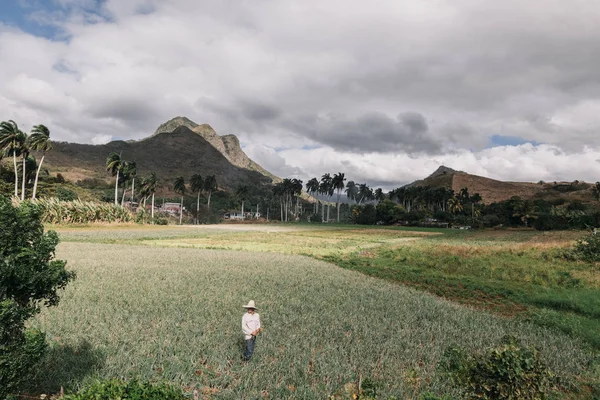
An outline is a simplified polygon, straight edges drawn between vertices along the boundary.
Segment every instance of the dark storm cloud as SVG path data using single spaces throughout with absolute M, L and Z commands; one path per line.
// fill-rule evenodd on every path
M 94 118 L 116 118 L 126 122 L 136 122 L 145 120 L 156 114 L 157 110 L 149 103 L 140 102 L 140 99 L 132 99 L 122 98 L 120 99 L 112 99 L 108 101 L 97 102 L 89 106 L 87 110 Z
M 243 115 L 248 119 L 256 122 L 267 121 L 276 119 L 281 116 L 282 112 L 280 109 L 272 105 L 265 104 L 259 100 L 240 100 L 237 104 L 238 108 L 238 112 Z
M 317 118 L 312 129 L 305 131 L 306 136 L 317 142 L 331 146 L 336 149 L 362 153 L 371 152 L 379 152 L 383 153 L 401 151 L 411 153 L 415 152 L 424 153 L 435 153 L 441 150 L 440 142 L 432 136 L 425 118 L 420 113 L 402 113 L 395 119 L 391 118 L 384 114 L 376 112 L 371 112 L 355 118 L 333 115 Z

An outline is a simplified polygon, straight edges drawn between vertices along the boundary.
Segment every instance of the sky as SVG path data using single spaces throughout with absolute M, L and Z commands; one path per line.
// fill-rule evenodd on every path
M 442 165 L 478 175 L 509 181 L 600 181 L 600 3 L 596 0 L 451 0 L 380 0 L 372 2 L 345 0 L 0 0 L 0 120 L 15 120 L 24 131 L 39 123 L 49 126 L 53 140 L 99 144 L 118 139 L 140 139 L 151 135 L 160 124 L 176 116 L 186 116 L 199 124 L 208 123 L 220 134 L 236 134 L 248 156 L 276 175 L 306 180 L 327 173 L 344 172 L 347 179 L 388 190 L 426 176 Z

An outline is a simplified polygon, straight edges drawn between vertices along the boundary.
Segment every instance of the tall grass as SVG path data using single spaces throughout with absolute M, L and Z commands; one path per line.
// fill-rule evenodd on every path
M 126 208 L 110 203 L 99 203 L 79 200 L 69 201 L 64 201 L 54 198 L 34 199 L 34 203 L 39 206 L 42 211 L 42 218 L 44 223 L 59 224 L 64 224 L 75 223 L 79 224 L 96 223 L 118 223 L 131 222 L 133 219 L 131 212 Z
M 208 399 L 269 398 L 323 399 L 360 374 L 370 377 L 381 386 L 381 394 L 413 399 L 425 391 L 459 396 L 435 367 L 445 348 L 452 343 L 473 350 L 493 345 L 505 334 L 510 333 L 540 348 L 543 357 L 553 371 L 571 381 L 585 379 L 586 367 L 594 356 L 577 341 L 531 324 L 502 318 L 463 307 L 427 294 L 306 257 L 271 253 L 257 253 L 74 242 L 60 244 L 57 257 L 69 260 L 69 266 L 77 271 L 78 279 L 67 288 L 59 307 L 46 310 L 35 321 L 36 326 L 46 330 L 51 344 L 51 355 L 46 368 L 42 368 L 32 390 L 52 391 L 63 385 L 74 389 L 93 378 L 122 377 L 170 381 L 189 391 L 197 387 Z M 248 364 L 241 362 L 241 306 L 250 299 L 257 301 L 265 331 L 258 340 L 255 356 Z

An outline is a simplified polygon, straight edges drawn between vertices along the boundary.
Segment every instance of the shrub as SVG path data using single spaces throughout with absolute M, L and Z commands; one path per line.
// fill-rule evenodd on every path
M 544 399 L 549 392 L 553 389 L 551 373 L 539 357 L 538 351 L 534 348 L 521 345 L 515 338 L 508 336 L 502 340 L 501 346 L 471 356 L 466 354 L 463 349 L 452 347 L 448 348 L 440 365 L 442 369 L 451 377 L 455 385 L 463 389 L 467 399 Z
M 33 204 L 26 202 L 17 207 L 12 205 L 11 201 L 0 195 L 0 400 L 18 390 L 21 384 L 25 382 L 36 363 L 42 358 L 45 350 L 45 336 L 41 331 L 25 329 L 25 321 L 41 310 L 41 305 L 50 306 L 56 305 L 59 300 L 58 291 L 66 286 L 68 282 L 74 278 L 74 273 L 65 270 L 65 261 L 53 260 L 55 248 L 58 243 L 58 235 L 52 231 L 44 233 L 40 210 Z
M 55 197 L 60 200 L 63 201 L 73 201 L 77 199 L 79 199 L 78 198 L 77 194 L 73 191 L 67 188 L 60 186 L 58 186 L 55 191 Z
M 584 261 L 595 262 L 600 261 L 600 235 L 589 234 L 585 237 L 577 241 L 575 246 L 573 250 L 573 255 L 577 258 Z
M 181 390 L 164 383 L 153 384 L 148 382 L 141 382 L 134 380 L 128 382 L 112 379 L 110 380 L 98 381 L 78 391 L 77 394 L 64 396 L 64 400 L 87 400 L 91 399 L 100 400 L 126 399 L 133 400 L 176 400 L 185 399 Z

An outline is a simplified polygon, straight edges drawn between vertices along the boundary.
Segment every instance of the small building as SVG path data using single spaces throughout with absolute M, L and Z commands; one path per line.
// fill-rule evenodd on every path
M 178 203 L 167 202 L 162 205 L 159 209 L 160 212 L 163 212 L 175 215 L 179 215 L 179 214 L 181 210 L 181 205 L 182 204 Z
M 242 212 L 241 211 L 237 211 L 233 210 L 235 211 L 230 211 L 225 213 L 223 216 L 224 219 L 240 220 L 245 219 L 243 220 L 250 219 L 256 219 L 260 218 L 261 214 L 256 212 L 248 211 L 247 211 L 242 214 Z

